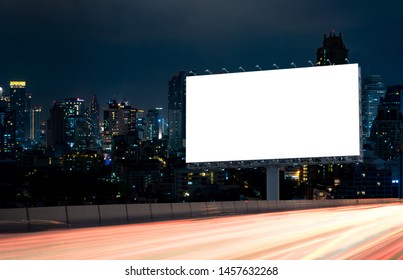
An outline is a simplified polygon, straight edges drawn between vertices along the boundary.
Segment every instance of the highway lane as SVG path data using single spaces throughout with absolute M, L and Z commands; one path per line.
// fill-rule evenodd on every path
M 100 227 L 55 230 L 27 233 L 0 234 L 0 260 L 86 260 L 243 260 L 260 259 L 289 260 L 320 260 L 355 259 L 366 260 L 403 259 L 403 204 L 391 204 L 375 205 L 368 205 L 315 209 L 198 219 L 182 220 Z

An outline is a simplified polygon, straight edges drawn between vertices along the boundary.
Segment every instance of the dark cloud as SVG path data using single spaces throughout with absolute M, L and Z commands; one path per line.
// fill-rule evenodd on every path
M 239 65 L 248 70 L 257 70 L 254 66 L 258 64 L 267 69 L 271 69 L 274 62 L 283 68 L 290 67 L 291 61 L 300 66 L 308 66 L 307 60 L 315 60 L 316 49 L 322 45 L 323 34 L 333 31 L 342 33 L 346 45 L 350 50 L 349 61 L 361 63 L 363 74 L 382 74 L 386 83 L 403 83 L 403 78 L 400 70 L 403 60 L 401 51 L 402 37 L 401 13 L 403 5 L 400 1 L 387 0 L 383 1 L 317 0 L 296 1 L 292 0 L 275 1 L 267 0 L 172 0 L 120 0 L 116 1 L 50 0 L 3 0 L 0 4 L 0 52 L 1 58 L 0 83 L 7 84 L 10 79 L 26 79 L 35 101 L 42 106 L 49 106 L 51 100 L 77 96 L 88 98 L 96 93 L 103 104 L 110 97 L 129 100 L 133 105 L 145 108 L 167 106 L 167 82 L 177 71 L 195 69 L 202 75 L 207 67 L 217 73 L 223 66 L 232 71 L 239 71 Z

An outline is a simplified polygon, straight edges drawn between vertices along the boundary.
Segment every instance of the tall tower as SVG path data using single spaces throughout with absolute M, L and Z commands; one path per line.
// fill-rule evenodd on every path
M 42 108 L 40 107 L 34 107 L 36 108 L 32 108 L 31 112 L 30 123 L 30 138 L 32 141 L 32 142 L 37 144 L 40 143 L 41 139 L 41 124 Z
M 86 124 L 86 120 L 84 115 L 84 111 L 85 107 L 84 99 L 80 98 L 69 98 L 64 100 L 61 104 L 64 108 L 65 116 L 65 121 L 66 129 L 65 129 L 67 145 L 71 148 L 76 149 L 78 143 L 76 143 L 81 133 L 82 129 Z
M 362 95 L 361 99 L 362 109 L 362 131 L 364 143 L 367 143 L 369 140 L 371 131 L 371 127 L 376 117 L 378 108 L 381 98 L 385 95 L 386 91 L 384 84 L 380 75 L 371 75 L 364 78 L 362 88 Z
M 50 110 L 50 117 L 47 123 L 47 131 L 46 135 L 47 139 L 47 147 L 52 150 L 56 151 L 57 154 L 65 152 L 66 148 L 65 146 L 66 142 L 66 133 L 65 114 L 65 110 L 62 104 L 55 102 Z
M 3 96 L 3 89 L 0 85 L 0 158 L 14 158 L 15 156 L 15 111 L 10 110 L 10 101 L 8 97 Z
M 186 75 L 185 71 L 180 71 L 171 78 L 168 84 L 169 85 L 168 92 L 168 124 L 169 128 L 168 137 L 168 146 L 169 154 L 175 157 L 180 157 L 184 156 L 186 144 L 185 145 L 186 131 L 186 79 Z
M 22 144 L 29 138 L 30 134 L 30 129 L 29 131 L 30 126 L 29 119 L 30 107 L 29 109 L 31 97 L 26 92 L 26 81 L 10 81 L 10 110 L 15 111 L 15 120 L 16 138 L 16 142 Z
M 163 133 L 163 119 L 161 115 L 161 112 L 162 108 L 156 108 L 154 109 L 150 109 L 147 114 L 147 134 L 146 139 L 150 140 L 154 140 L 158 139 L 158 140 L 162 139 Z
M 90 127 L 91 125 L 91 133 L 94 138 L 94 145 L 97 147 L 101 147 L 101 143 L 100 124 L 100 107 L 96 96 L 95 94 L 92 98 L 89 110 L 89 117 L 91 122 Z
M 338 36 L 333 32 L 331 32 L 328 37 L 324 34 L 323 42 L 323 46 L 317 49 L 316 55 L 317 59 L 316 64 L 319 65 L 327 65 L 348 64 L 348 54 L 349 50 L 345 46 L 343 42 L 341 32 Z

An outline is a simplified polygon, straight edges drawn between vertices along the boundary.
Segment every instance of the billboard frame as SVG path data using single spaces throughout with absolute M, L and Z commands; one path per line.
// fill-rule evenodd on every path
M 359 146 L 360 150 L 359 155 L 348 156 L 350 155 L 323 157 L 294 158 L 269 159 L 259 160 L 222 161 L 198 162 L 187 162 L 186 164 L 189 169 L 202 169 L 207 170 L 211 169 L 240 168 L 251 168 L 273 166 L 311 165 L 326 164 L 338 164 L 357 163 L 363 161 L 363 140 L 362 131 L 361 92 L 361 67 L 357 62 L 358 72 L 358 92 L 359 132 Z M 328 65 L 326 66 L 318 66 L 321 67 L 337 67 L 337 65 Z M 225 73 L 215 75 L 227 75 Z M 279 71 L 277 70 L 269 70 L 272 71 Z
M 266 189 L 267 191 L 266 200 L 279 200 L 279 170 L 284 167 L 289 166 L 314 165 L 335 164 L 346 164 L 363 162 L 363 139 L 362 132 L 361 91 L 362 93 L 361 84 L 361 68 L 357 63 L 358 71 L 358 105 L 359 147 L 359 155 L 355 155 L 349 156 L 349 155 L 326 157 L 289 158 L 276 159 L 256 160 L 225 161 L 199 162 L 186 162 L 187 169 L 196 170 L 213 170 L 237 168 L 245 169 L 263 167 L 266 169 Z M 330 65 L 328 66 L 320 66 L 323 67 L 332 67 L 335 65 Z
M 249 168 L 264 167 L 272 165 L 285 166 L 308 165 L 333 164 L 341 164 L 356 163 L 363 162 L 363 156 L 362 154 L 358 156 L 338 157 L 325 157 L 311 158 L 297 159 L 299 158 L 291 159 L 284 159 L 262 160 L 238 161 L 207 162 L 193 163 L 188 163 L 186 164 L 189 169 L 198 169 L 209 170 L 233 168 Z

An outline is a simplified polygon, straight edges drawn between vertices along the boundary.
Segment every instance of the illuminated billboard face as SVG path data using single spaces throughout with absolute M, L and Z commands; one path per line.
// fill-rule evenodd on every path
M 351 156 L 361 156 L 360 125 L 360 69 L 358 64 L 339 65 L 232 73 L 196 76 L 187 76 L 186 81 L 186 163 L 192 163 L 261 160 L 316 158 Z

